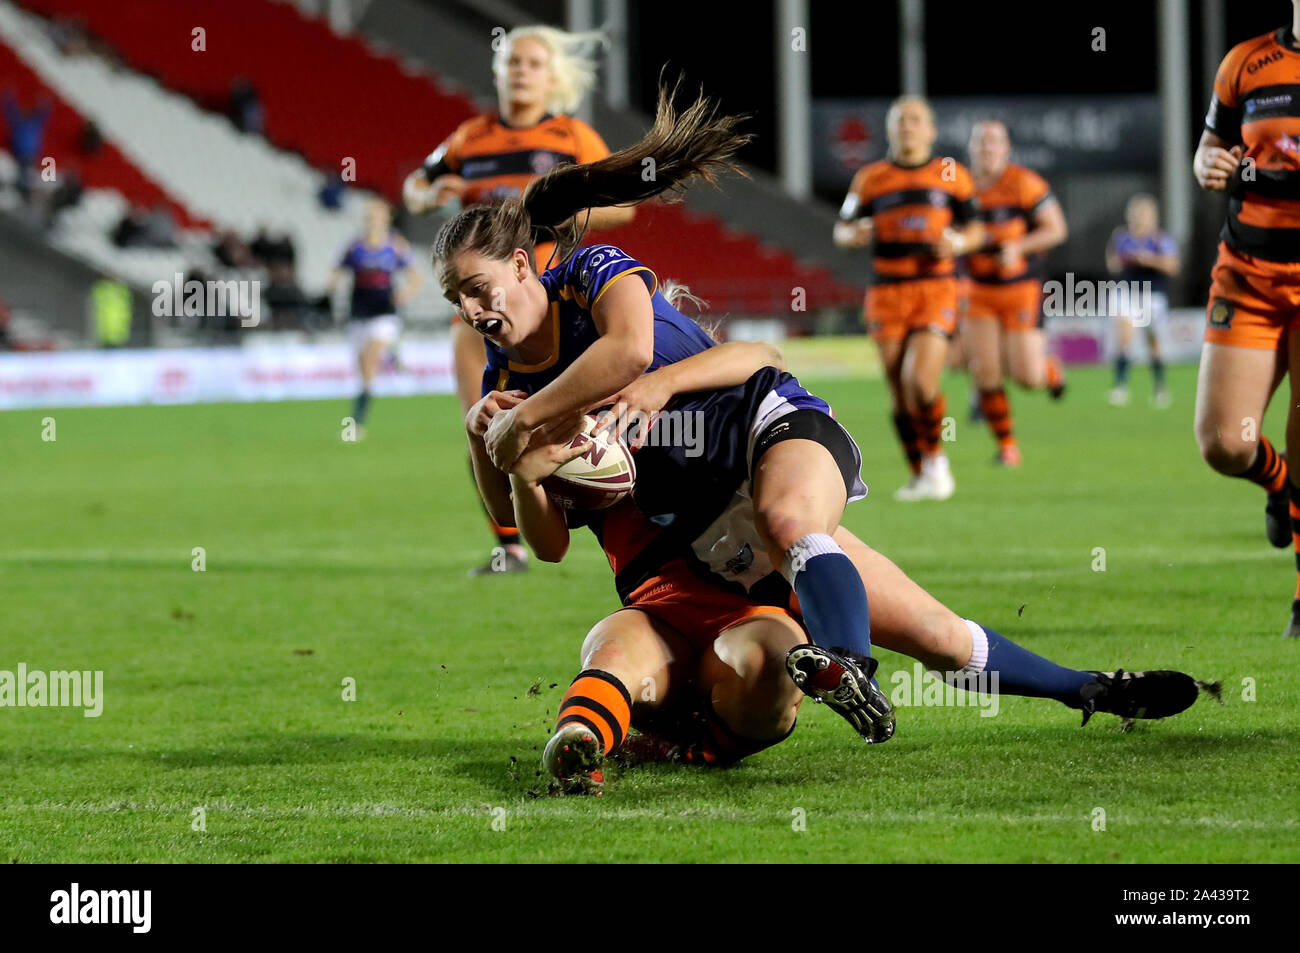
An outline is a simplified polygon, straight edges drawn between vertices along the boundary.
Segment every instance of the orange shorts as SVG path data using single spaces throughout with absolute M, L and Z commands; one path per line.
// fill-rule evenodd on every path
M 864 306 L 867 329 L 874 339 L 881 342 L 902 340 L 915 331 L 924 330 L 942 334 L 951 338 L 956 329 L 958 301 L 958 278 L 951 276 L 943 276 L 872 285 L 867 291 Z
M 1036 329 L 1041 326 L 1041 285 L 1036 279 L 998 284 L 973 282 L 968 320 L 996 320 L 1008 332 L 1022 332 Z
M 1277 350 L 1284 333 L 1300 324 L 1300 262 L 1273 262 L 1251 257 L 1234 251 L 1221 242 L 1216 263 L 1212 271 L 1212 282 L 1207 309 L 1205 342 L 1265 350 Z
M 673 560 L 658 574 L 645 582 L 631 594 L 626 607 L 641 610 L 680 633 L 697 652 L 702 653 L 711 648 L 720 633 L 738 624 L 766 615 L 780 615 L 799 620 L 784 608 L 757 604 L 741 594 L 711 584 L 696 574 L 681 560 Z

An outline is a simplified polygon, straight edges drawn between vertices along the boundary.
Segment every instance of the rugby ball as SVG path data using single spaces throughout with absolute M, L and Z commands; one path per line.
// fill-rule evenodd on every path
M 588 413 L 584 419 L 582 432 L 573 437 L 568 446 L 575 447 L 590 440 L 590 445 L 582 455 L 564 464 L 540 483 L 548 495 L 557 505 L 569 510 L 599 510 L 610 506 L 631 494 L 635 483 L 635 464 L 631 454 L 623 441 L 614 437 L 608 428 L 597 434 L 592 434 L 598 416 Z

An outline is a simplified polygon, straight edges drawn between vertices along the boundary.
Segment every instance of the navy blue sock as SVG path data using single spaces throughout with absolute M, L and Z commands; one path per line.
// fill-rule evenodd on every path
M 996 631 L 966 620 L 974 641 L 971 663 L 967 669 L 980 669 L 983 660 L 982 671 L 997 676 L 997 693 L 1004 694 L 1051 698 L 1073 708 L 1080 708 L 1079 689 L 1096 678 L 1088 672 L 1063 667 L 1018 645 Z
M 1165 377 L 1165 366 L 1161 358 L 1153 358 L 1151 362 L 1151 366 L 1154 388 L 1158 391 L 1164 387 Z
M 804 622 L 814 643 L 825 648 L 845 650 L 858 656 L 870 657 L 868 601 L 858 570 L 829 535 L 811 534 L 799 540 L 786 555 L 786 574 L 798 598 Z
M 368 411 L 370 399 L 370 394 L 368 390 L 364 390 L 359 393 L 354 402 L 353 417 L 357 424 L 364 424 Z
M 1127 384 L 1129 361 L 1127 354 L 1121 353 L 1115 358 L 1115 387 L 1121 387 Z

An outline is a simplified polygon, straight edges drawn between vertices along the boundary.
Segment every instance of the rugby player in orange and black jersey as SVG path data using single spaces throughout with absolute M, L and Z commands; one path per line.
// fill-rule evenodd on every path
M 1287 637 L 1300 637 L 1300 486 L 1281 453 L 1256 428 L 1243 427 L 1242 420 L 1262 421 L 1273 392 L 1287 372 L 1294 383 L 1300 370 L 1300 335 L 1292 333 L 1300 324 L 1300 40 L 1300 0 L 1292 0 L 1292 24 L 1238 44 L 1225 57 L 1217 73 L 1204 130 L 1192 166 L 1201 187 L 1227 195 L 1227 206 L 1207 307 L 1207 321 L 1198 382 L 1196 432 L 1203 458 L 1218 472 L 1252 481 L 1267 491 L 1266 532 L 1271 543 L 1280 548 L 1290 545 L 1296 552 L 1297 583 Z M 1293 404 L 1287 416 L 1287 445 L 1300 447 L 1300 409 Z

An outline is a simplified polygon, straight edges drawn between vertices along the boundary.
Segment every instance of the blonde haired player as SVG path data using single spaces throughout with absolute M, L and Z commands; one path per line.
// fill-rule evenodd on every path
M 1057 362 L 1047 354 L 1040 301 L 1043 253 L 1065 241 L 1068 231 L 1064 215 L 1046 181 L 1033 171 L 1010 162 L 1012 145 L 1005 125 L 998 120 L 986 120 L 973 124 L 969 148 L 980 216 L 985 228 L 985 244 L 969 257 L 970 285 L 969 312 L 963 329 L 973 384 L 979 396 L 979 408 L 998 442 L 998 463 L 1016 467 L 1022 461 L 1003 381 L 1007 374 L 1024 389 L 1047 389 L 1054 399 L 1064 394 L 1064 376 Z
M 932 109 L 922 97 L 904 96 L 891 104 L 886 118 L 889 156 L 857 171 L 832 234 L 839 248 L 872 248 L 874 280 L 865 297 L 866 326 L 878 344 L 890 391 L 893 419 L 912 477 L 895 495 L 898 500 L 948 499 L 956 487 L 940 441 L 946 405 L 940 382 L 957 319 L 958 293 L 955 260 L 981 246 L 984 227 L 978 222 L 974 183 L 968 170 L 953 158 L 932 156 L 936 133 Z
M 472 118 L 461 124 L 403 183 L 405 207 L 414 214 L 444 208 L 457 199 L 463 207 L 497 203 L 520 194 L 527 184 L 559 163 L 589 163 L 610 154 L 607 145 L 589 125 L 569 115 L 596 84 L 596 62 L 588 53 L 604 41 L 602 33 L 567 33 L 549 26 L 521 26 L 504 35 L 491 61 L 498 98 L 498 112 Z M 483 340 L 458 318 L 451 327 L 457 394 L 465 411 L 480 398 L 479 386 L 486 358 Z M 498 544 L 491 558 L 471 575 L 526 570 L 528 557 L 515 527 L 500 525 L 488 517 Z M 614 227 L 632 221 L 633 208 L 591 208 L 581 218 L 593 229 Z M 535 267 L 539 274 L 552 264 L 553 242 L 537 244 Z

